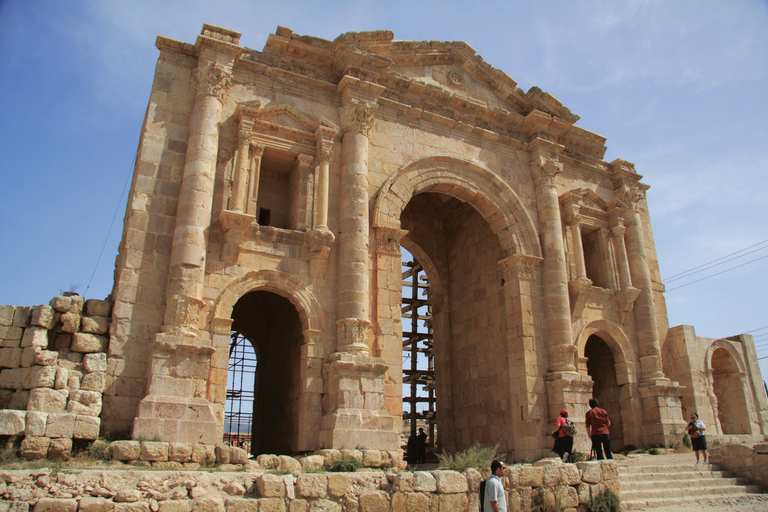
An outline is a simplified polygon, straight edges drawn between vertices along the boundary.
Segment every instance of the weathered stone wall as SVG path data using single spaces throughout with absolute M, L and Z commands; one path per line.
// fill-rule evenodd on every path
M 446 470 L 394 473 L 381 472 L 272 474 L 263 472 L 241 473 L 112 471 L 52 472 L 46 469 L 30 471 L 5 471 L 0 474 L 0 498 L 6 500 L 0 510 L 56 510 L 89 512 L 128 511 L 186 512 L 193 510 L 292 512 L 320 511 L 329 512 L 396 512 L 438 510 L 462 512 L 478 510 L 478 486 L 484 475 L 473 469 L 462 473 Z M 515 512 L 531 510 L 532 504 L 539 503 L 568 512 L 575 512 L 579 506 L 608 489 L 620 493 L 616 463 L 605 461 L 562 465 L 550 460 L 551 465 L 535 466 L 527 465 L 509 466 L 503 480 L 507 493 L 508 511 Z
M 26 458 L 69 458 L 73 440 L 94 440 L 100 435 L 102 395 L 107 385 L 107 355 L 111 305 L 108 301 L 87 300 L 77 295 L 55 296 L 49 304 L 30 307 L 0 306 L 0 436 L 14 436 L 21 439 L 20 455 Z
M 711 463 L 724 467 L 742 477 L 749 479 L 750 481 L 762 486 L 764 490 L 768 490 L 768 444 L 747 445 L 739 444 L 728 444 L 710 449 L 709 454 L 709 459 Z

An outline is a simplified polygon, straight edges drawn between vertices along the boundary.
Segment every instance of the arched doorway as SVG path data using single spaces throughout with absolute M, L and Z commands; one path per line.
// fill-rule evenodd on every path
M 717 348 L 712 353 L 711 363 L 713 391 L 717 399 L 717 414 L 723 434 L 750 434 L 750 423 L 748 410 L 744 393 L 743 377 L 736 361 L 726 348 Z
M 291 454 L 297 451 L 299 428 L 298 424 L 301 388 L 300 373 L 301 364 L 302 328 L 298 313 L 289 300 L 277 294 L 265 291 L 254 291 L 242 296 L 235 305 L 232 312 L 232 335 L 226 409 L 234 417 L 240 411 L 237 427 L 240 431 L 246 431 L 243 421 L 247 418 L 249 406 L 242 401 L 251 399 L 250 452 L 255 455 L 263 453 L 278 454 Z
M 610 433 L 612 451 L 620 451 L 625 445 L 624 432 L 622 418 L 622 386 L 619 386 L 616 373 L 615 359 L 611 348 L 600 336 L 593 334 L 587 340 L 584 350 L 584 355 L 587 359 L 587 372 L 593 381 L 593 395 L 599 402 L 599 406 L 607 411 L 611 422 Z
M 429 298 L 431 313 L 432 346 L 424 349 L 434 354 L 434 391 L 436 412 L 433 417 L 439 436 L 439 449 L 451 452 L 467 449 L 476 442 L 489 447 L 501 442 L 500 450 L 511 450 L 511 425 L 504 417 L 510 401 L 510 385 L 502 277 L 498 264 L 504 257 L 498 238 L 482 215 L 471 205 L 446 194 L 436 193 L 422 193 L 413 196 L 401 214 L 401 225 L 408 233 L 401 243 L 412 252 L 429 279 Z

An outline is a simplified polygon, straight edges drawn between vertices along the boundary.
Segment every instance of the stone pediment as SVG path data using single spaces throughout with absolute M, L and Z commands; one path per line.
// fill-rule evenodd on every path
M 269 105 L 262 107 L 260 102 L 256 101 L 253 102 L 248 102 L 238 105 L 238 109 L 244 119 L 246 118 L 256 126 L 273 131 L 283 131 L 302 132 L 306 134 L 314 134 L 319 124 L 289 105 L 282 104 L 278 105 Z

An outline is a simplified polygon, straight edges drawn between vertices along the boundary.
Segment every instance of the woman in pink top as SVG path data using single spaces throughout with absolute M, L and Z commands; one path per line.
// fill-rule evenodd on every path
M 564 430 L 568 416 L 568 410 L 562 410 L 559 417 L 556 419 L 555 424 L 556 429 L 552 434 L 553 436 L 557 434 L 554 445 L 553 450 L 564 462 L 572 462 L 571 455 L 573 448 L 573 438 L 567 435 Z

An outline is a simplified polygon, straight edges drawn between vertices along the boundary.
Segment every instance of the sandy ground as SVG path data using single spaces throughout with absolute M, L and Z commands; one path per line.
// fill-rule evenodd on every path
M 715 500 L 704 499 L 694 504 L 689 502 L 678 505 L 664 507 L 644 509 L 650 512 L 762 512 L 768 512 L 768 494 L 753 494 L 736 497 L 726 497 Z M 695 464 L 696 460 L 694 453 L 684 453 L 686 454 L 652 455 L 632 456 L 619 462 L 620 465 L 628 465 L 635 464 L 648 465 Z

